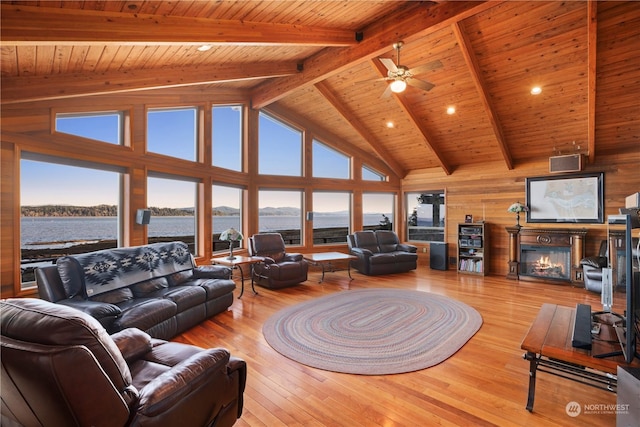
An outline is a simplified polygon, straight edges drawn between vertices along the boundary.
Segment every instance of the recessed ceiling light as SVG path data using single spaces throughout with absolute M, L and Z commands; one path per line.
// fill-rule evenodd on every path
M 390 121 L 386 122 L 387 129 L 388 128 L 393 128 L 395 127 L 395 123 L 393 121 Z
M 198 51 L 203 52 L 210 50 L 213 47 L 210 45 L 202 45 L 197 48 Z
M 541 87 L 537 86 L 535 86 L 531 89 L 530 93 L 533 95 L 537 95 L 541 93 L 542 91 Z
M 456 110 L 454 106 L 449 106 L 447 109 L 447 114 L 450 115 L 451 115 L 455 114 Z

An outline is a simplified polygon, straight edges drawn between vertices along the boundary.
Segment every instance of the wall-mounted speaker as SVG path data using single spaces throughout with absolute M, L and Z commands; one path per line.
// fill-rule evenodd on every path
M 138 209 L 136 213 L 136 223 L 142 225 L 146 225 L 150 223 L 151 213 L 152 212 L 148 209 Z
M 636 193 L 626 197 L 625 202 L 625 208 L 640 208 L 640 192 L 636 192 Z
M 549 158 L 549 172 L 552 173 L 577 172 L 582 171 L 583 165 L 583 156 L 580 154 L 572 154 L 574 155 L 553 156 Z

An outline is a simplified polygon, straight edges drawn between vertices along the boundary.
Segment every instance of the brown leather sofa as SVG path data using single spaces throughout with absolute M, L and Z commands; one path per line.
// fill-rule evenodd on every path
M 243 360 L 231 356 L 227 350 L 220 348 L 204 349 L 191 345 L 154 339 L 138 329 L 130 328 L 110 336 L 95 318 L 73 308 L 37 299 L 19 298 L 0 301 L 1 324 L 2 425 L 45 426 L 213 426 L 230 427 L 242 415 L 247 366 Z
M 210 317 L 225 310 L 232 304 L 235 284 L 231 278 L 231 269 L 223 266 L 196 266 L 186 244 L 182 242 L 165 242 L 134 247 L 115 248 L 59 258 L 56 265 L 36 269 L 36 280 L 40 298 L 76 308 L 98 319 L 110 334 L 131 327 L 140 329 L 155 338 L 170 339 Z
M 372 231 L 368 230 L 366 231 L 359 231 L 352 234 L 348 235 L 347 240 L 349 248 L 351 254 L 357 256 L 357 260 L 351 262 L 352 267 L 356 269 L 361 273 L 367 275 L 379 275 L 406 272 L 417 268 L 417 247 L 412 245 L 400 243 L 396 232 L 385 230 L 380 230 Z
M 249 250 L 251 256 L 262 257 L 263 261 L 253 265 L 253 279 L 259 285 L 268 288 L 277 289 L 295 285 L 307 280 L 308 270 L 308 265 L 301 254 L 297 253 L 286 253 L 285 244 L 281 234 L 277 233 L 260 233 L 254 235 L 249 238 Z

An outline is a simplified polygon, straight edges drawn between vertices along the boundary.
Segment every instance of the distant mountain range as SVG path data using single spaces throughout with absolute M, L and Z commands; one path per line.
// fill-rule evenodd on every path
M 118 206 L 114 205 L 80 206 L 64 205 L 42 205 L 38 206 L 21 206 L 21 217 L 86 217 L 117 216 Z M 148 207 L 151 211 L 152 216 L 189 216 L 193 215 L 194 208 L 168 208 Z M 300 209 L 289 207 L 267 207 L 259 210 L 260 216 L 295 216 L 300 215 Z M 239 209 L 226 206 L 219 206 L 213 208 L 212 216 L 239 216 Z M 337 212 L 332 214 L 338 214 L 343 212 Z

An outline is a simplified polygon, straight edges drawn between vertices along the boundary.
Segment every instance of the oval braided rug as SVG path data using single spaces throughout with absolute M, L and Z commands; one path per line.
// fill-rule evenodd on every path
M 415 371 L 438 364 L 457 352 L 478 330 L 482 324 L 482 317 L 476 310 L 463 303 L 444 296 L 419 291 L 392 289 L 365 289 L 346 291 L 311 300 L 283 309 L 269 318 L 263 326 L 263 335 L 270 346 L 283 355 L 297 362 L 320 369 L 351 374 L 376 375 L 391 374 Z

